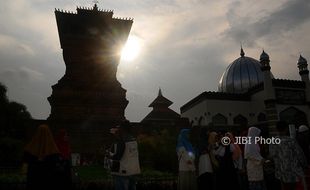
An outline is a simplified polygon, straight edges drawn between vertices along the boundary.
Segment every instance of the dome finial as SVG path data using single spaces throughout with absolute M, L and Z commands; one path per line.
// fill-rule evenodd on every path
M 244 57 L 245 54 L 241 43 L 241 47 L 240 56 L 243 57 Z

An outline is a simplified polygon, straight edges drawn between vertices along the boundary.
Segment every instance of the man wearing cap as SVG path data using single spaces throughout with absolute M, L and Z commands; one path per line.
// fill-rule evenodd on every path
M 112 160 L 111 173 L 113 175 L 115 188 L 117 190 L 135 190 L 136 186 L 135 175 L 140 174 L 140 167 L 139 162 L 138 147 L 136 139 L 131 135 L 131 129 L 130 122 L 126 120 L 119 126 L 113 128 L 109 131 L 116 137 L 116 142 L 112 145 L 110 155 Z

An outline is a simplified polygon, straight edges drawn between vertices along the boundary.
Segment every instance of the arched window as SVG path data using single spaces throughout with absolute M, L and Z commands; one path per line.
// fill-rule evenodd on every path
M 227 125 L 227 118 L 223 115 L 219 113 L 217 114 L 216 115 L 212 117 L 212 123 L 215 125 Z
M 294 107 L 290 107 L 280 112 L 280 119 L 281 121 L 285 121 L 289 124 L 293 124 L 297 127 L 303 124 L 308 124 L 307 118 L 306 114 L 302 111 Z
M 234 117 L 233 121 L 235 125 L 247 126 L 248 122 L 247 118 L 243 116 L 240 114 L 238 115 L 235 117 Z
M 259 122 L 263 122 L 267 120 L 266 116 L 267 115 L 263 113 L 259 113 L 259 115 L 257 117 L 257 121 Z

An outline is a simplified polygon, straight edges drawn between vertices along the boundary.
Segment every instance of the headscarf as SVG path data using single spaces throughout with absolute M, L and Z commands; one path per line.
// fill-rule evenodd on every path
M 211 149 L 209 153 L 211 162 L 214 169 L 218 169 L 219 165 L 219 163 L 217 159 L 216 160 L 215 156 L 213 152 L 215 144 L 216 146 L 218 134 L 217 133 L 213 131 L 212 133 L 211 131 L 208 137 L 208 143 L 211 148 Z
M 216 143 L 217 142 L 217 138 L 218 134 L 217 133 L 213 131 L 213 133 L 212 131 L 209 135 L 208 141 L 209 145 L 212 145 Z
M 177 144 L 176 150 L 177 152 L 179 148 L 184 147 L 186 151 L 194 154 L 194 150 L 191 143 L 190 142 L 188 137 L 189 135 L 190 129 L 182 129 L 179 134 Z
M 68 135 L 65 129 L 60 129 L 57 136 L 55 142 L 56 140 L 56 144 L 58 148 L 63 159 L 68 160 L 70 159 L 71 155 L 71 151 Z
M 44 124 L 38 127 L 35 134 L 32 139 L 30 143 L 26 145 L 25 150 L 25 152 L 27 152 L 34 156 L 35 156 L 40 160 L 44 159 L 45 157 L 50 155 L 59 153 L 59 151 L 56 145 L 51 132 L 48 126 Z
M 263 158 L 260 153 L 260 148 L 258 144 L 255 144 L 255 137 L 259 137 L 261 130 L 255 127 L 250 127 L 248 131 L 248 137 L 250 140 L 250 142 L 245 145 L 245 149 L 244 156 L 245 154 L 245 159 L 252 158 L 256 159 L 257 160 L 262 160 Z
M 299 125 L 298 131 L 299 133 L 309 131 L 309 128 L 305 125 L 301 125 L 300 127 Z
M 231 141 L 231 145 L 235 148 L 233 150 L 233 154 L 232 156 L 233 160 L 238 160 L 239 158 L 242 154 L 242 152 L 238 144 L 235 144 L 235 138 L 232 133 L 228 132 L 224 135 L 228 137 L 229 137 Z

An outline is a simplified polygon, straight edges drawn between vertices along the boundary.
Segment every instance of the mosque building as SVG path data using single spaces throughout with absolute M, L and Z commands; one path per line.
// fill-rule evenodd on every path
M 78 7 L 75 13 L 56 9 L 55 13 L 60 43 L 66 69 L 64 76 L 52 87 L 52 94 L 47 98 L 52 108 L 47 121 L 54 131 L 63 128 L 67 130 L 70 137 L 72 151 L 79 154 L 94 157 L 100 150 L 108 148 L 111 140 L 109 129 L 118 125 L 127 119 L 124 114 L 127 106 L 126 91 L 117 79 L 116 74 L 121 55 L 114 52 L 124 45 L 129 35 L 133 22 L 132 18 L 120 18 L 114 17 L 114 12 L 109 10 L 100 10 L 96 3 L 92 8 Z M 152 133 L 163 129 L 168 130 L 177 134 L 180 128 L 188 127 L 190 123 L 197 126 L 210 126 L 218 129 L 227 128 L 241 129 L 252 125 L 267 126 L 273 133 L 276 120 L 285 120 L 294 125 L 308 124 L 310 112 L 310 90 L 309 73 L 306 60 L 301 55 L 298 61 L 298 65 L 301 81 L 275 79 L 271 71 L 269 56 L 264 51 L 260 57 L 260 61 L 247 57 L 241 47 L 240 57 L 228 66 L 221 78 L 218 92 L 204 92 L 199 95 L 181 107 L 181 115 L 168 108 L 173 103 L 163 95 L 160 89 L 158 95 L 149 106 L 153 109 L 140 122 L 132 123 L 137 133 Z
M 219 129 L 236 131 L 244 129 L 250 126 L 266 127 L 271 134 L 275 134 L 275 123 L 279 120 L 283 120 L 298 127 L 302 124 L 308 125 L 310 120 L 310 91 L 309 72 L 307 66 L 307 60 L 300 55 L 297 65 L 301 80 L 278 79 L 272 75 L 269 56 L 264 50 L 260 56 L 260 61 L 246 56 L 242 48 L 241 49 L 240 57 L 231 63 L 224 72 L 219 82 L 218 88 L 218 92 L 205 91 L 189 101 L 181 107 L 181 116 L 188 118 L 193 126 L 206 126 Z

